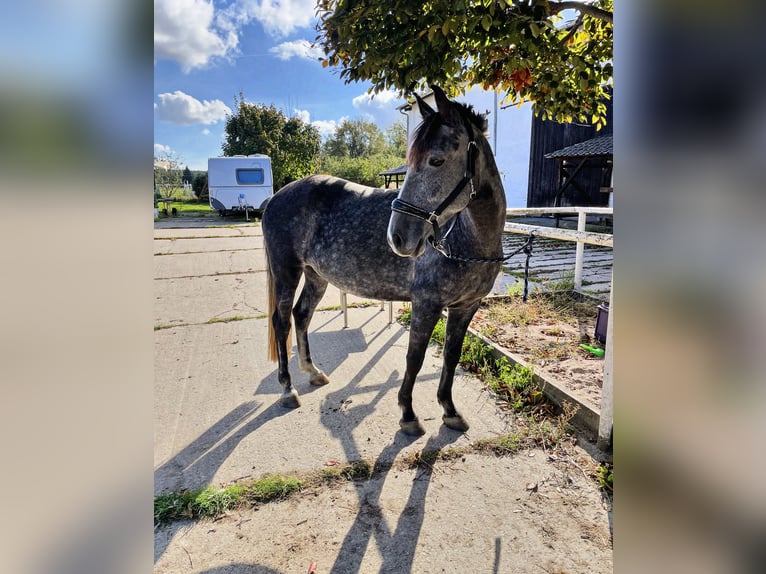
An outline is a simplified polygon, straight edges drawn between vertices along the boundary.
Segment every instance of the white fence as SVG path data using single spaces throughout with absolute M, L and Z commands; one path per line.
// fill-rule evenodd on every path
M 534 231 L 536 236 L 567 241 L 577 241 L 575 262 L 574 289 L 579 291 L 582 287 L 582 274 L 585 244 L 613 247 L 613 234 L 586 232 L 586 219 L 588 214 L 607 215 L 613 215 L 613 208 L 587 207 L 542 207 L 540 208 L 515 208 L 506 210 L 506 217 L 526 215 L 561 214 L 578 214 L 578 220 L 577 231 L 573 230 L 540 226 L 529 225 L 511 222 L 506 222 L 504 232 L 526 234 Z

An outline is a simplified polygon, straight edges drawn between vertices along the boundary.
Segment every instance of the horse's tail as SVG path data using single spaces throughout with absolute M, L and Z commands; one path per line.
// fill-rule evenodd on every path
M 269 249 L 265 249 L 266 255 L 266 277 L 268 288 L 268 314 L 267 318 L 268 326 L 268 359 L 273 362 L 278 362 L 278 354 L 276 336 L 274 326 L 274 319 L 277 303 L 276 289 L 274 278 L 272 274 L 268 250 Z M 291 350 L 291 323 L 288 329 L 287 344 L 287 357 L 290 358 Z
M 268 254 L 268 249 L 266 249 L 266 278 L 268 286 L 268 314 L 267 318 L 268 326 L 268 359 L 273 362 L 278 361 L 278 356 L 276 339 L 274 327 L 274 315 L 276 308 L 276 293 L 273 275 L 272 276 L 270 261 Z

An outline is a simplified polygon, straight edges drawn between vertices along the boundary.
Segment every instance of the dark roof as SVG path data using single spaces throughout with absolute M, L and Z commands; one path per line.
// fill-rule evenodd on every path
M 379 175 L 400 175 L 406 174 L 407 170 L 407 164 L 403 164 L 399 166 L 379 173 Z
M 558 159 L 579 158 L 613 156 L 613 140 L 611 135 L 608 136 L 602 136 L 571 145 L 547 154 L 543 157 L 550 159 Z

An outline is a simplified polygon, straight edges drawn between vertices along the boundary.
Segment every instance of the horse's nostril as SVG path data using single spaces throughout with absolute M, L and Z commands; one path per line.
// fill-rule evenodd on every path
M 400 249 L 402 245 L 403 242 L 401 236 L 398 234 L 394 233 L 393 235 L 392 233 L 392 240 L 393 244 L 396 249 Z

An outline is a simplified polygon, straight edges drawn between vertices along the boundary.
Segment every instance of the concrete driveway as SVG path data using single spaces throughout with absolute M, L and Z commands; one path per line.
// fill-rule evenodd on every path
M 267 360 L 265 259 L 260 228 L 252 223 L 220 228 L 221 219 L 175 218 L 155 225 L 155 386 L 154 445 L 155 493 L 228 484 L 272 473 L 317 470 L 329 462 L 367 460 L 385 465 L 414 452 L 461 445 L 506 432 L 511 424 L 476 378 L 459 371 L 454 386 L 455 403 L 472 426 L 465 435 L 443 428 L 436 393 L 441 364 L 437 348 L 430 349 L 415 387 L 414 407 L 428 432 L 415 440 L 398 432 L 399 409 L 396 396 L 404 369 L 408 332 L 378 306 L 349 309 L 348 327 L 344 329 L 338 290 L 330 286 L 312 322 L 310 336 L 314 361 L 329 375 L 331 384 L 314 389 L 292 358 L 291 373 L 303 406 L 292 411 L 280 407 L 276 365 Z M 569 485 L 576 483 L 581 512 L 571 506 L 544 517 L 544 508 L 566 502 L 569 491 L 550 492 L 547 498 L 531 498 L 524 485 L 549 479 L 560 471 L 541 450 L 509 458 L 470 455 L 426 476 L 416 470 L 383 472 L 364 484 L 352 483 L 227 516 L 212 523 L 180 522 L 155 530 L 155 572 L 305 572 L 314 560 L 318 572 L 531 572 L 528 561 L 570 572 L 612 572 L 608 518 L 597 490 L 586 480 L 571 473 Z

